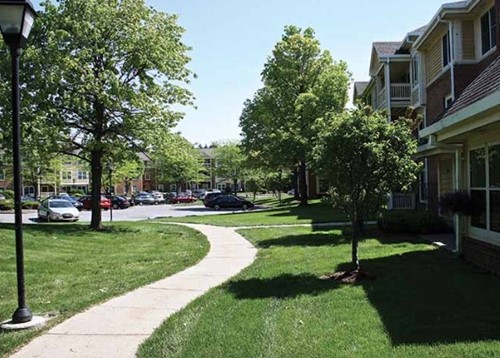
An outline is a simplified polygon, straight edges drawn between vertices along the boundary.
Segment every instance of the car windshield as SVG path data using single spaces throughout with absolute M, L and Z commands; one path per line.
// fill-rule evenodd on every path
M 49 207 L 52 208 L 72 208 L 73 206 L 69 201 L 63 200 L 59 200 L 55 201 L 49 201 Z

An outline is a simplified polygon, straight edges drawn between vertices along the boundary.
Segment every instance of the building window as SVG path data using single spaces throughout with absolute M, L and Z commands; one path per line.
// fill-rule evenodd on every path
M 161 192 L 165 191 L 164 190 L 164 185 L 163 184 L 159 184 L 157 190 Z
M 412 58 L 412 64 L 411 68 L 412 78 L 412 83 L 415 88 L 419 83 L 419 62 L 418 55 L 414 55 Z
M 78 179 L 81 180 L 87 180 L 88 178 L 88 172 L 84 171 L 78 171 Z
M 469 151 L 469 158 L 471 197 L 473 205 L 473 214 L 471 217 L 471 224 L 472 228 L 485 230 L 491 233 L 500 233 L 500 145 L 493 145 Z
M 442 52 L 443 68 L 447 66 L 450 63 L 451 59 L 450 39 L 450 35 L 448 31 L 443 37 L 442 40 Z
M 212 167 L 211 166 L 211 160 L 209 159 L 204 159 L 204 166 L 208 168 Z
M 177 191 L 177 187 L 176 184 L 171 184 L 170 186 L 170 190 L 171 192 L 175 192 Z
M 0 180 L 5 180 L 5 170 L 0 170 Z
M 149 180 L 147 181 L 151 180 L 151 173 L 149 171 L 145 171 L 144 176 L 144 180 Z
M 496 46 L 496 26 L 495 7 L 492 7 L 486 14 L 481 17 L 481 31 L 482 53 L 483 55 Z
M 419 198 L 421 203 L 427 203 L 428 197 L 428 160 L 426 157 L 423 162 L 423 167 L 419 177 Z
M 72 178 L 72 172 L 70 171 L 64 171 L 62 174 L 62 180 L 71 180 Z
M 453 99 L 451 94 L 450 94 L 444 97 L 444 108 L 445 110 L 449 108 L 450 108 L 453 103 Z

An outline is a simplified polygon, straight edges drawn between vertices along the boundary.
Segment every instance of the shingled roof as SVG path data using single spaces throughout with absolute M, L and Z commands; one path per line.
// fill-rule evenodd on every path
M 459 111 L 500 90 L 500 57 L 498 57 L 464 90 L 460 96 L 442 116 L 444 118 L 456 113 Z
M 398 51 L 402 44 L 402 42 L 375 42 L 374 41 L 373 46 L 375 50 L 379 56 L 393 55 Z
M 354 85 L 355 90 L 358 95 L 361 95 L 365 90 L 369 83 L 370 82 L 355 82 Z

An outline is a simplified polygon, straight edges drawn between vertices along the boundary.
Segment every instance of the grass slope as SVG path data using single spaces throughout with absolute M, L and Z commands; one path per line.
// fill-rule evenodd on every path
M 188 228 L 150 223 L 122 223 L 109 226 L 105 232 L 93 232 L 83 225 L 32 225 L 24 227 L 27 304 L 35 314 L 53 313 L 57 316 L 49 322 L 51 326 L 90 306 L 175 273 L 196 263 L 208 252 L 209 244 L 204 236 Z M 1 225 L 0 230 L 0 321 L 9 319 L 17 306 L 17 302 L 14 233 L 13 226 Z M 0 356 L 4 356 L 15 348 L 42 332 L 40 331 L 24 331 L 15 333 L 0 332 Z
M 500 357 L 500 280 L 456 258 L 452 254 L 411 238 L 381 238 L 376 235 L 363 241 L 359 247 L 365 270 L 376 276 L 376 280 L 368 280 L 355 285 L 345 285 L 319 279 L 323 274 L 345 268 L 350 256 L 349 239 L 339 231 L 312 231 L 308 228 L 247 229 L 242 233 L 260 249 L 256 262 L 235 278 L 222 286 L 214 289 L 165 322 L 139 350 L 139 357 L 308 357 L 365 358 L 410 357 L 419 358 Z

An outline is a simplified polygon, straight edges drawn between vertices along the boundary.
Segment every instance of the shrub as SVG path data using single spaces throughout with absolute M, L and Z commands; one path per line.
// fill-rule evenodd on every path
M 84 191 L 79 189 L 72 189 L 74 190 L 70 190 L 69 194 L 76 197 L 80 197 L 84 195 L 85 195 Z
M 473 208 L 474 206 L 468 192 L 464 191 L 456 191 L 444 194 L 440 196 L 439 201 L 440 208 L 443 213 L 458 214 L 467 215 L 469 216 L 473 214 Z
M 38 208 L 40 204 L 39 202 L 34 201 L 32 202 L 26 202 L 22 203 L 22 208 L 25 209 L 38 209 Z
M 7 200 L 0 201 L 0 211 L 9 211 L 14 209 L 14 203 L 11 199 L 7 199 Z
M 439 233 L 446 233 L 452 231 L 448 224 L 443 218 L 424 211 L 385 211 L 380 216 L 378 222 L 379 227 L 382 231 L 394 233 L 428 234 Z
M 12 190 L 4 190 L 1 192 L 0 193 L 4 195 L 6 199 L 13 199 L 14 197 L 14 191 Z

